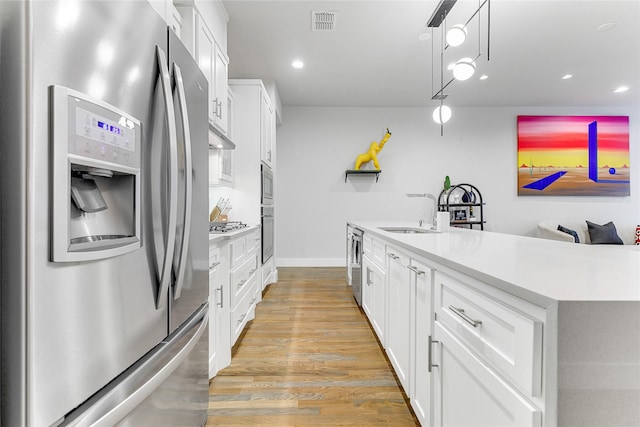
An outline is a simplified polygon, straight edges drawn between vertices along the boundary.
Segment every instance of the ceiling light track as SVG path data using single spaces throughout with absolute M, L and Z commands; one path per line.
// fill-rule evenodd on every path
M 483 7 L 487 6 L 487 62 L 490 58 L 490 0 L 478 0 L 478 7 L 467 20 L 465 24 L 456 24 L 447 31 L 446 24 L 447 16 L 458 0 L 440 0 L 435 10 L 431 16 L 426 26 L 432 29 L 431 37 L 432 41 L 431 57 L 432 72 L 431 76 L 432 90 L 432 100 L 440 101 L 433 115 L 434 120 L 441 125 L 441 137 L 443 133 L 443 124 L 451 118 L 451 109 L 442 102 L 448 97 L 443 91 L 455 80 L 463 81 L 472 77 L 476 70 L 476 61 L 481 55 L 482 27 L 479 14 Z M 478 16 L 478 53 L 475 58 L 460 58 L 452 68 L 453 76 L 445 85 L 444 72 L 444 52 L 450 48 L 454 48 L 462 44 L 467 37 L 467 25 Z M 440 28 L 440 89 L 434 93 L 434 45 L 433 28 Z

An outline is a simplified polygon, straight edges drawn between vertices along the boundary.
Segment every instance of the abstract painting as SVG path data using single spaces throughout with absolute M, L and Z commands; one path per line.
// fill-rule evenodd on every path
M 629 126 L 629 116 L 518 116 L 518 195 L 569 196 L 630 196 Z

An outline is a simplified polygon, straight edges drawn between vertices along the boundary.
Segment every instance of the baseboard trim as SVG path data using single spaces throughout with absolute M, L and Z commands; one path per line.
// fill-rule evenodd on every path
M 346 260 L 343 258 L 277 258 L 276 263 L 277 267 L 346 267 Z

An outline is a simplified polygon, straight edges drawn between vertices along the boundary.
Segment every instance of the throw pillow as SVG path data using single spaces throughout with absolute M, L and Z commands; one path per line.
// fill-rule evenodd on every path
M 603 225 L 599 225 L 591 222 L 590 221 L 586 221 L 590 238 L 592 244 L 616 244 L 621 245 L 624 243 L 618 235 L 615 225 L 611 222 Z
M 579 237 L 576 231 L 565 227 L 561 225 L 558 225 L 557 230 L 568 234 L 572 236 L 573 236 L 575 243 L 580 243 Z

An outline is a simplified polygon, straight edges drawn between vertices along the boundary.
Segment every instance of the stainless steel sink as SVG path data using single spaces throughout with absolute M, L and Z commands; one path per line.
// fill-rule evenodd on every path
M 379 227 L 381 230 L 394 233 L 413 234 L 417 234 L 438 233 L 434 230 L 427 229 L 415 227 Z

